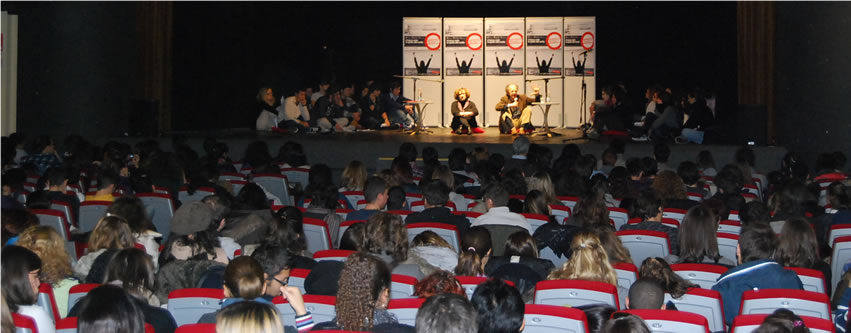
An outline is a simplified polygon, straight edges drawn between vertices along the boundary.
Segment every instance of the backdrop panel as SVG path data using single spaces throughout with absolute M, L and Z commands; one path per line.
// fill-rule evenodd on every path
M 590 112 L 586 109 L 595 100 L 596 82 L 596 40 L 595 17 L 564 17 L 564 24 L 564 71 L 565 75 L 564 90 L 564 109 L 565 127 L 575 128 L 585 122 L 591 122 L 584 119 Z M 584 63 L 584 69 L 586 88 L 586 104 L 584 109 L 581 104 L 583 74 L 575 70 L 577 62 Z
M 420 77 L 424 79 L 437 80 L 442 79 L 442 72 L 443 64 L 442 53 L 443 43 L 441 18 L 403 18 L 403 75 Z M 422 80 L 418 80 L 415 92 L 413 79 L 403 79 L 403 96 L 413 99 L 419 99 L 421 94 L 423 99 L 432 103 L 426 110 L 424 121 L 425 126 L 440 126 L 443 109 L 443 91 L 441 83 Z
M 484 113 L 484 120 L 488 126 L 498 126 L 499 113 L 495 111 L 495 106 L 505 93 L 505 87 L 511 83 L 517 84 L 520 91 L 524 89 L 525 39 L 525 18 L 485 18 L 485 57 L 484 103 L 480 108 L 480 112 Z
M 562 33 L 563 29 L 563 17 L 526 17 L 526 79 L 525 90 L 528 94 L 532 93 L 534 87 L 539 87 L 542 95 L 546 92 L 549 96 L 542 96 L 542 101 L 547 100 L 552 103 L 560 103 L 550 108 L 548 122 L 551 127 L 563 126 L 563 74 L 564 62 Z M 543 125 L 543 106 L 535 106 L 533 108 L 532 125 L 539 126 Z M 544 79 L 549 79 L 546 89 Z
M 17 59 L 18 53 L 18 15 L 10 15 L 4 10 L 0 22 L 0 43 L 0 62 L 2 65 L 0 76 L 2 76 L 2 84 L 0 84 L 0 90 L 2 93 L 0 111 L 0 126 L 2 126 L 2 135 L 7 136 L 17 131 L 17 73 L 18 63 Z
M 463 87 L 470 91 L 470 100 L 475 104 L 479 111 L 477 119 L 478 124 L 483 124 L 484 102 L 483 85 L 483 57 L 484 51 L 483 18 L 444 18 L 443 23 L 445 45 L 444 49 L 444 98 L 443 127 L 449 127 L 452 119 L 451 104 L 455 102 L 454 97 L 454 90 Z

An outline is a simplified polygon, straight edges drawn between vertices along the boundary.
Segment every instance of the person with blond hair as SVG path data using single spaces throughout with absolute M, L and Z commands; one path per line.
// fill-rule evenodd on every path
M 453 116 L 452 121 L 450 126 L 453 132 L 457 134 L 465 134 L 470 135 L 473 133 L 485 133 L 482 129 L 477 126 L 476 117 L 479 113 L 474 103 L 469 100 L 470 94 L 469 90 L 463 87 L 455 90 L 454 95 L 455 101 L 452 102 L 451 107 L 451 112 Z
M 573 239 L 571 247 L 572 253 L 570 259 L 562 265 L 562 267 L 554 270 L 548 275 L 547 280 L 584 280 L 608 283 L 617 286 L 618 290 L 619 300 L 621 304 L 625 304 L 625 297 L 628 293 L 628 289 L 618 286 L 616 271 L 609 262 L 608 255 L 599 238 L 593 233 L 584 231 L 577 234 Z
M 105 274 L 106 267 L 113 255 L 118 251 L 122 249 L 131 248 L 135 246 L 135 240 L 127 222 L 124 218 L 113 216 L 106 216 L 99 221 L 91 233 L 88 240 L 88 247 L 85 255 L 80 258 L 74 266 L 74 272 L 77 277 L 82 279 L 86 283 L 101 283 Z
M 527 190 L 530 191 L 537 190 L 543 193 L 548 205 L 564 205 L 561 201 L 557 199 L 552 180 L 548 172 L 542 171 L 534 172 L 531 177 L 526 178 L 527 186 Z
M 341 186 L 339 189 L 340 192 L 353 191 L 363 191 L 368 175 L 364 165 L 361 161 L 353 160 L 344 169 L 341 178 Z
M 223 333 L 240 332 L 243 333 L 285 333 L 278 311 L 272 305 L 250 301 L 237 303 L 222 309 L 216 316 L 216 333 Z
M 70 287 L 79 284 L 79 280 L 74 276 L 70 258 L 64 247 L 64 240 L 60 234 L 51 227 L 47 226 L 34 226 L 25 230 L 20 236 L 18 240 L 17 245 L 28 249 L 37 254 L 42 261 L 42 266 L 41 273 L 39 277 L 42 283 L 50 284 L 53 288 L 54 297 L 56 301 L 60 316 L 65 317 L 68 311 L 68 299 Z

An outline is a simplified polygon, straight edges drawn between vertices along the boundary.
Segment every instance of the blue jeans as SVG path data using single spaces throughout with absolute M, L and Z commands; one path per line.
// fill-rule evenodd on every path
M 390 121 L 395 124 L 399 124 L 403 127 L 409 127 L 414 124 L 414 119 L 404 109 L 401 109 L 388 112 L 388 116 Z M 416 112 L 414 112 L 413 116 L 416 116 Z
M 697 129 L 684 128 L 681 133 L 681 137 L 682 137 L 692 142 L 694 142 L 698 144 L 702 144 L 704 137 L 704 133 L 703 131 L 695 130 Z

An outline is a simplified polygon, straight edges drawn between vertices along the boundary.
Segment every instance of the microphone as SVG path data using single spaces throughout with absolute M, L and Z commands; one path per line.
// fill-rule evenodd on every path
M 588 49 L 590 50 L 585 50 L 585 51 L 580 53 L 580 55 L 584 55 L 588 53 L 593 51 L 593 49 Z

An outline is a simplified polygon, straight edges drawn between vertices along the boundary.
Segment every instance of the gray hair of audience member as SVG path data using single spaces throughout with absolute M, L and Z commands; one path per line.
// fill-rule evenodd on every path
M 601 331 L 601 333 L 651 333 L 645 322 L 640 317 L 630 314 L 622 312 L 615 312 L 612 319 L 608 320 Z
M 658 280 L 651 278 L 640 278 L 630 286 L 627 303 L 629 309 L 661 309 L 664 303 L 664 289 Z
M 474 333 L 478 331 L 477 311 L 469 300 L 462 296 L 454 294 L 442 294 L 429 297 L 420 308 L 417 314 L 415 327 L 417 333 Z
M 514 140 L 512 144 L 513 152 L 516 155 L 525 155 L 528 153 L 530 146 L 530 142 L 528 138 L 524 136 L 519 136 Z

